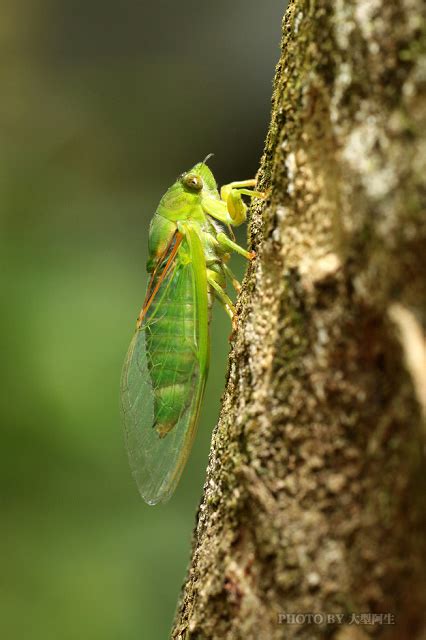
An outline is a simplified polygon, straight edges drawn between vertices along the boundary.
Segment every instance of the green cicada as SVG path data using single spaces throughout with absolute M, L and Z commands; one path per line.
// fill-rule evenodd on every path
M 149 256 L 147 267 L 150 278 L 145 299 L 123 368 L 121 390 L 126 442 L 131 468 L 142 497 L 149 504 L 167 500 L 175 489 L 189 454 L 194 438 L 209 367 L 209 323 L 211 306 L 215 297 L 221 302 L 230 317 L 234 318 L 234 305 L 225 290 L 228 278 L 237 291 L 240 286 L 227 264 L 232 250 L 250 260 L 254 255 L 234 242 L 231 227 L 245 222 L 247 208 L 241 196 L 262 197 L 261 193 L 246 188 L 255 186 L 255 180 L 233 182 L 221 188 L 220 195 L 212 173 L 206 164 L 206 159 L 178 178 L 163 196 L 151 222 L 149 233 Z

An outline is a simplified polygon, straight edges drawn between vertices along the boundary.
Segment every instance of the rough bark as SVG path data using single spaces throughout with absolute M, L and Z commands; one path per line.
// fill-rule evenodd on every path
M 206 483 L 194 536 L 192 559 L 172 635 L 177 639 L 363 638 L 368 637 L 421 638 L 425 606 L 424 476 L 421 472 L 424 441 L 425 379 L 424 346 L 426 229 L 421 207 L 425 141 L 420 114 L 424 111 L 421 0 L 293 0 L 284 15 L 282 51 L 275 78 L 272 118 L 259 174 L 260 186 L 268 192 L 267 202 L 252 209 L 249 236 L 258 255 L 249 269 L 238 304 L 239 320 L 230 358 L 229 377 L 219 424 L 214 433 Z M 279 624 L 279 614 L 301 612 L 350 613 L 389 612 L 395 616 L 396 625 Z

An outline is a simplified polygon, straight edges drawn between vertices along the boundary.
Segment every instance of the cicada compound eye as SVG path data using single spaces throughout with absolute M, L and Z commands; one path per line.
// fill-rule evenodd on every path
M 201 191 L 203 187 L 203 182 L 200 176 L 196 174 L 192 173 L 188 173 L 183 176 L 182 181 L 185 186 L 189 189 L 195 191 Z

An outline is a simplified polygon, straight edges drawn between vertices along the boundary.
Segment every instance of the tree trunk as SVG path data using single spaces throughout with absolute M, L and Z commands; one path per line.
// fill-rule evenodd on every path
M 425 590 L 424 476 L 421 472 L 424 439 L 425 385 L 425 349 L 424 340 L 426 227 L 421 211 L 421 186 L 425 173 L 422 81 L 426 78 L 421 66 L 422 0 L 293 0 L 284 15 L 282 51 L 275 78 L 272 116 L 258 182 L 269 198 L 251 209 L 250 237 L 257 256 L 249 268 L 238 304 L 238 325 L 230 357 L 229 377 L 219 424 L 214 432 L 205 490 L 194 535 L 192 560 L 173 631 L 173 639 L 239 639 L 314 638 L 359 639 L 371 636 L 412 640 L 424 633 Z M 301 612 L 320 613 L 320 617 L 291 618 Z M 343 614 L 345 618 L 334 620 L 326 614 Z

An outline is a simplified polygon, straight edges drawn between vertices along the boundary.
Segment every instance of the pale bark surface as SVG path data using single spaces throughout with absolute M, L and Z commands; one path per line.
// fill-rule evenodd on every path
M 424 334 L 426 233 L 421 191 L 425 173 L 424 93 L 425 71 L 422 55 L 422 0 L 293 0 L 284 16 L 282 54 L 276 73 L 272 118 L 260 171 L 260 186 L 269 192 L 268 202 L 252 210 L 250 234 L 257 257 L 250 266 L 239 301 L 239 322 L 230 358 L 229 378 L 220 421 L 214 433 L 205 489 L 194 534 L 193 554 L 172 638 L 223 639 L 334 638 L 338 640 L 377 637 L 408 639 L 423 638 L 425 599 L 424 478 L 423 465 L 425 392 Z M 301 626 L 278 624 L 278 614 L 303 612 L 343 613 L 392 612 L 397 625 Z

